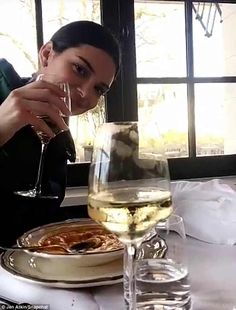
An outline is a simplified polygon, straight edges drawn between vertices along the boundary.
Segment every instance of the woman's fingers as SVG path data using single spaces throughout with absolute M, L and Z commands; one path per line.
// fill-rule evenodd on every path
M 39 104 L 39 102 L 35 102 L 30 100 L 25 100 L 25 108 L 37 117 L 41 117 L 39 116 L 45 117 L 49 117 L 53 123 L 54 122 L 61 130 L 67 130 L 68 128 L 64 120 L 58 111 L 54 109 L 48 104 L 43 102 Z M 32 110 L 29 108 L 33 105 L 34 105 L 34 109 Z
M 45 117 L 40 117 L 29 111 L 25 111 L 24 119 L 26 124 L 30 124 L 34 129 L 36 132 L 39 131 L 45 133 L 49 138 L 53 138 L 56 134 L 62 130 L 68 130 L 68 127 L 63 119 L 56 112 L 56 114 L 53 120 L 49 117 L 43 116 Z
M 49 135 L 50 137 L 54 135 L 53 131 L 43 119 L 43 117 L 49 118 L 52 125 L 51 127 L 56 127 L 60 130 L 68 130 L 68 127 L 64 120 L 60 115 L 59 111 L 54 108 L 48 103 L 30 100 L 24 99 L 19 99 L 12 103 L 12 108 L 14 113 L 11 115 L 15 115 L 15 122 L 13 119 L 12 122 L 18 123 L 20 127 L 29 124 L 42 131 Z
M 67 94 L 56 85 L 39 80 L 31 83 L 27 85 L 23 88 L 21 90 L 21 96 L 26 99 L 31 100 L 42 102 L 46 102 L 52 106 L 52 108 L 57 109 L 64 115 L 66 116 L 70 116 L 71 114 L 70 110 L 68 109 L 66 100 L 70 100 L 68 92 Z
M 61 116 L 60 112 L 66 115 L 71 115 L 65 104 L 61 98 L 66 94 L 56 86 L 52 85 L 46 86 L 49 88 L 42 88 L 42 84 L 50 84 L 42 81 L 37 81 L 17 89 L 13 90 L 0 107 L 1 122 L 0 123 L 0 130 L 1 134 L 0 139 L 0 145 L 2 145 L 14 136 L 15 133 L 23 127 L 28 124 L 32 125 L 35 129 L 43 132 L 50 137 L 56 136 L 52 129 L 57 127 L 57 132 L 61 130 L 68 130 L 68 127 Z M 46 116 L 51 120 L 52 128 L 44 121 L 40 116 Z
M 51 95 L 48 89 L 40 89 L 30 88 L 28 83 L 27 87 L 23 87 L 13 91 L 9 97 L 9 99 L 14 106 L 13 109 L 18 110 L 25 109 L 36 117 L 39 116 L 47 116 L 62 130 L 67 130 L 68 128 L 65 122 L 60 115 L 61 108 L 60 110 L 56 104 L 60 102 L 61 105 L 61 99 L 56 96 Z M 68 114 L 67 106 L 63 105 L 64 109 L 63 112 Z M 60 93 L 60 89 L 57 89 L 58 93 Z M 42 82 L 41 80 L 37 82 Z M 54 84 L 53 86 L 57 88 Z M 53 105 L 52 101 L 55 103 Z
M 40 126 L 40 124 L 45 124 L 47 123 L 44 121 L 44 117 L 45 119 L 49 118 L 54 127 L 56 126 L 60 130 L 68 130 L 68 127 L 64 120 L 59 113 L 48 104 L 43 102 L 39 103 L 31 100 L 24 100 L 24 106 L 27 111 L 30 115 L 32 117 L 28 118 L 28 120 L 30 119 L 29 123 L 32 125 L 36 126 Z M 35 107 L 32 111 L 31 107 L 33 106 Z M 43 128 L 47 128 L 44 125 L 42 128 L 43 131 Z
M 43 132 L 50 138 L 54 137 L 55 135 L 51 128 L 44 121 L 38 117 L 25 107 L 24 103 L 11 102 L 5 101 L 0 107 L 1 120 L 0 125 L 0 145 L 4 145 L 7 141 L 13 137 L 15 133 L 23 127 L 30 124 L 37 130 Z M 64 125 L 63 123 L 63 127 L 67 127 Z

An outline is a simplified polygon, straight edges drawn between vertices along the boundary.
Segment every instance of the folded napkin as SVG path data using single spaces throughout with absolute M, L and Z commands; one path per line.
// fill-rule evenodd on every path
M 220 183 L 220 179 L 216 179 L 206 182 L 201 182 L 181 181 L 172 183 L 172 188 L 173 202 L 175 210 L 175 213 L 183 217 L 185 225 L 186 233 L 188 235 L 203 241 L 211 243 L 223 244 L 227 244 L 231 245 L 236 244 L 236 193 L 229 185 Z

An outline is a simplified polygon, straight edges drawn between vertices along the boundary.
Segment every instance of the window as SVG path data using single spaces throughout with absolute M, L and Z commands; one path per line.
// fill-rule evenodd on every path
M 68 185 L 86 185 L 87 181 L 89 163 L 83 162 L 90 159 L 90 151 L 94 133 L 101 122 L 126 120 L 155 121 L 165 141 L 165 151 L 169 159 L 171 175 L 172 179 L 236 174 L 236 136 L 235 124 L 236 106 L 235 102 L 236 82 L 236 40 L 232 34 L 236 21 L 236 2 L 224 0 L 219 1 L 163 0 L 129 0 L 58 0 L 12 0 L 2 4 L 0 14 L 0 37 L 1 49 L 0 56 L 8 59 L 22 76 L 31 74 L 37 67 L 37 47 L 49 39 L 51 34 L 60 26 L 74 20 L 87 19 L 101 23 L 110 28 L 119 38 L 123 52 L 121 72 L 114 86 L 107 96 L 106 100 L 94 111 L 79 117 L 73 117 L 70 121 L 71 130 L 77 146 L 78 160 L 83 163 L 68 164 Z M 13 27 L 8 18 L 10 12 L 18 12 L 14 18 L 19 25 Z
M 236 153 L 235 119 L 236 65 L 236 43 L 230 32 L 235 27 L 236 5 L 225 1 L 204 2 L 188 1 L 144 1 L 136 0 L 134 2 L 137 87 L 138 117 L 141 121 L 153 120 L 157 122 L 165 143 L 165 151 L 173 171 L 172 177 L 198 177 L 231 173 L 235 173 L 235 169 L 225 167 L 234 160 L 234 156 L 222 156 Z M 171 160 L 174 156 L 175 160 Z
M 5 58 L 14 65 L 15 69 L 23 76 L 29 76 L 36 70 L 37 66 L 37 51 L 36 28 L 36 23 L 35 8 L 34 1 L 26 1 L 13 0 L 9 1 L 5 1 L 1 3 L 0 18 L 0 57 Z M 21 34 L 24 30 L 24 35 Z

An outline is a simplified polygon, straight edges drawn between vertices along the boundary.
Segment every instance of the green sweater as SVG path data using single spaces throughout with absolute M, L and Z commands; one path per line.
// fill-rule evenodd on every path
M 20 77 L 14 69 L 12 65 L 5 59 L 1 58 L 0 61 L 0 102 L 4 101 L 10 92 L 12 90 L 17 87 L 23 86 L 24 85 Z

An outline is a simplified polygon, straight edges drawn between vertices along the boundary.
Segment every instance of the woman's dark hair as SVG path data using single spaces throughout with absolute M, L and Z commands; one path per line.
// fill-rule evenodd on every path
M 87 44 L 103 50 L 110 56 L 111 56 L 117 68 L 116 72 L 118 72 L 120 66 L 120 62 L 121 56 L 119 43 L 113 34 L 107 29 L 101 25 L 91 21 L 76 21 L 66 25 L 62 27 L 52 36 L 51 40 L 53 44 L 53 51 L 60 53 L 69 48 L 73 47 L 77 47 L 81 45 Z

